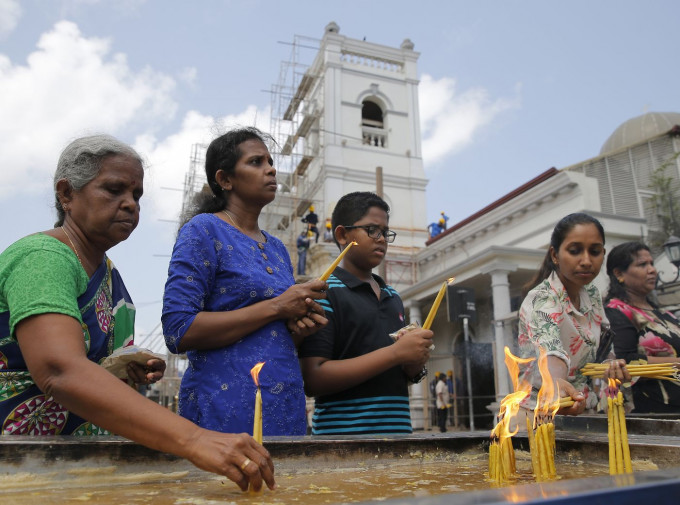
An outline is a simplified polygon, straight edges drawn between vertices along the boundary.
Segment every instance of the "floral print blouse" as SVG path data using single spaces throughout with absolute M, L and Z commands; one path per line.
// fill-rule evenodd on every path
M 522 303 L 519 314 L 519 331 L 518 342 L 521 357 L 526 358 L 532 357 L 537 358 L 521 370 L 521 380 L 530 381 L 532 385 L 532 393 L 521 406 L 534 409 L 538 391 L 541 385 L 541 379 L 538 367 L 539 348 L 543 348 L 548 356 L 555 356 L 563 360 L 568 368 L 568 381 L 578 390 L 582 391 L 586 399 L 586 409 L 596 408 L 598 397 L 592 393 L 592 385 L 589 378 L 581 374 L 580 370 L 586 363 L 594 361 L 600 338 L 600 329 L 603 324 L 608 325 L 599 291 L 594 285 L 590 284 L 580 290 L 580 311 L 575 308 L 557 274 L 553 274 L 530 291 Z
M 611 322 L 614 333 L 614 349 L 617 357 L 624 359 L 628 362 L 640 359 L 646 360 L 651 356 L 676 358 L 680 353 L 680 323 L 672 313 L 656 308 L 649 310 L 639 308 L 614 298 L 607 303 L 606 312 Z M 635 412 L 680 412 L 680 386 L 667 381 L 640 378 L 632 387 L 635 406 Z

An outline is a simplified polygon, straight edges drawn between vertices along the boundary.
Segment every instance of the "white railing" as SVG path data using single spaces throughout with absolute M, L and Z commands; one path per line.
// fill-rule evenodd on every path
M 394 72 L 399 72 L 403 70 L 403 65 L 401 62 L 374 57 L 363 54 L 356 53 L 345 51 L 343 51 L 341 55 L 341 61 L 348 63 L 368 66 L 372 68 L 376 68 Z
M 365 126 L 362 126 L 362 143 L 365 145 L 369 145 L 379 147 L 386 147 L 387 137 L 384 129 Z

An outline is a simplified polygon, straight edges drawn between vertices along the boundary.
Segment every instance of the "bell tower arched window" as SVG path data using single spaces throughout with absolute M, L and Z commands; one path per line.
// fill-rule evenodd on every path
M 383 115 L 383 109 L 377 104 L 369 99 L 362 102 L 362 130 L 363 144 L 381 147 L 385 147 L 385 137 Z
M 362 126 L 369 126 L 377 128 L 383 128 L 383 113 L 381 108 L 375 103 L 367 100 L 362 103 Z

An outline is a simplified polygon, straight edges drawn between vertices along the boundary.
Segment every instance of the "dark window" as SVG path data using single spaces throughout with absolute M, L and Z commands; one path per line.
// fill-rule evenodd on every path
M 383 114 L 382 110 L 376 103 L 369 101 L 364 101 L 362 104 L 362 126 L 368 126 L 376 128 L 383 128 Z

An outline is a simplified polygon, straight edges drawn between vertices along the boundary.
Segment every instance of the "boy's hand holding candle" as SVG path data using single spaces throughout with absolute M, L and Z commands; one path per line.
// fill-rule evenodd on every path
M 419 323 L 411 323 L 407 326 L 403 327 L 395 332 L 389 334 L 391 338 L 392 338 L 394 342 L 398 341 L 401 337 L 407 333 L 416 329 L 420 329 Z M 431 344 L 428 350 L 432 351 L 435 349 L 435 345 Z
M 408 330 L 404 331 L 400 334 L 393 345 L 398 355 L 399 362 L 403 365 L 411 365 L 417 368 L 426 364 L 429 359 L 433 335 L 432 331 L 417 327 Z

